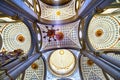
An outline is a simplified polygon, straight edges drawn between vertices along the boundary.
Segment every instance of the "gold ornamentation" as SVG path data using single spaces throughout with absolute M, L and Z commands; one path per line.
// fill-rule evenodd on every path
M 93 61 L 89 59 L 88 61 L 87 59 L 87 65 L 89 66 L 93 66 L 94 62 Z
M 95 33 L 96 37 L 101 37 L 103 34 L 103 30 L 102 29 L 98 29 Z
M 17 40 L 22 43 L 23 42 L 25 41 L 25 37 L 21 34 L 20 33 L 17 37 Z
M 33 63 L 31 66 L 31 68 L 35 70 L 38 69 L 38 64 L 37 63 Z
M 61 15 L 61 12 L 60 11 L 56 11 L 56 15 L 59 16 Z

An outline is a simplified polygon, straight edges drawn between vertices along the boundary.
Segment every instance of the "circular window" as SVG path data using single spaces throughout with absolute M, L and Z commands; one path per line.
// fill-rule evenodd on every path
M 66 76 L 70 75 L 73 71 L 75 68 L 76 60 L 74 55 L 68 50 L 64 49 L 59 49 L 61 50 L 57 50 L 52 53 L 49 57 L 49 62 L 48 60 L 50 68 L 53 73 L 59 76 L 64 76 L 62 75 Z
M 6 50 L 7 51 L 13 51 L 18 49 L 22 49 L 24 52 L 25 53 L 27 54 L 29 51 L 31 47 L 31 43 L 32 39 L 31 41 L 31 35 L 29 30 L 27 26 L 22 22 L 18 22 L 16 23 L 10 23 L 4 28 L 2 32 L 3 38 L 4 47 Z

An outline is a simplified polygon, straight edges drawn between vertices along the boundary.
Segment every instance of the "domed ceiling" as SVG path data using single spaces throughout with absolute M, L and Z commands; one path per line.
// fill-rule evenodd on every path
M 71 22 L 76 21 L 78 16 L 78 10 L 80 9 L 81 5 L 81 0 L 36 0 L 36 2 L 33 0 L 26 0 L 24 1 L 26 5 L 30 8 L 36 13 L 38 17 L 40 22 L 43 24 L 63 24 Z
M 81 8 L 81 2 L 83 2 L 86 0 L 28 0 L 29 2 L 29 8 L 30 8 L 40 17 L 38 18 L 45 21 L 42 22 L 37 24 L 36 32 L 36 36 L 38 40 L 37 46 L 39 47 L 39 51 L 41 55 L 41 57 L 30 65 L 23 74 L 22 79 L 25 80 L 84 80 L 107 80 L 106 76 L 100 67 L 91 60 L 85 56 L 81 53 L 80 49 L 82 49 L 82 45 L 80 43 L 85 36 L 81 35 L 84 34 L 82 29 L 81 20 L 71 21 L 70 20 L 74 18 L 78 13 L 76 9 L 79 9 L 80 6 Z M 120 14 L 117 13 L 113 15 L 104 15 L 98 14 L 94 15 L 90 22 L 86 31 L 89 43 L 91 43 L 89 45 L 93 47 L 97 52 L 97 50 L 110 49 L 115 50 L 120 48 L 120 18 Z M 0 23 L 0 51 L 5 50 L 9 51 L 13 51 L 15 49 L 21 49 L 27 54 L 31 49 L 33 35 L 32 37 L 28 26 L 21 22 L 12 23 L 11 21 L 11 23 Z M 115 54 L 105 54 L 110 56 L 112 55 L 113 58 L 120 59 L 118 55 Z M 70 23 L 67 22 L 63 24 L 59 23 L 60 22 L 64 21 L 68 19 Z M 26 6 L 27 4 L 27 0 L 25 0 L 26 2 Z M 38 3 L 34 2 L 36 1 L 40 2 Z M 17 80 L 22 80 L 18 78 Z M 2 20 L 1 22 L 5 20 L 1 19 Z M 77 4 L 78 4 L 78 8 L 77 8 Z

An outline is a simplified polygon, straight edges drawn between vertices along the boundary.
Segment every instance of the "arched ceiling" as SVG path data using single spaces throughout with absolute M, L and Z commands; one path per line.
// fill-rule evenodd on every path
M 24 3 L 36 13 L 39 19 L 40 23 L 45 24 L 55 24 L 53 23 L 60 24 L 69 23 L 77 20 L 78 17 L 77 12 L 77 11 L 80 7 L 80 0 L 63 0 L 65 1 L 61 0 L 24 0 Z
M 72 0 L 40 0 L 43 2 L 49 5 L 56 6 L 64 5 L 70 2 Z

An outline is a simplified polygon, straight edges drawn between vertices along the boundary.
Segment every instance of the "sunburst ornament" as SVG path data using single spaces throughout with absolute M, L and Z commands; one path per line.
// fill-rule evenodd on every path
M 17 41 L 21 42 L 21 43 L 25 41 L 25 37 L 21 34 L 20 33 L 17 37 Z
M 88 61 L 87 59 L 87 65 L 89 66 L 93 66 L 94 62 L 93 61 L 89 59 Z
M 57 32 L 56 33 L 55 35 L 57 40 L 60 41 L 64 39 L 64 35 L 63 32 L 59 32 L 61 31 Z
M 31 68 L 35 70 L 38 69 L 38 64 L 37 63 L 33 63 L 31 66 Z
M 50 30 L 48 26 L 45 26 L 47 30 L 48 31 L 42 31 L 42 32 L 47 34 L 42 38 L 47 38 L 48 36 L 48 42 L 52 41 L 51 40 L 52 37 L 54 41 L 56 41 L 55 36 L 56 31 L 60 30 L 59 29 L 55 30 L 54 28 L 53 30 L 54 26 L 53 24 Z
M 64 50 L 60 50 L 59 52 L 62 56 L 64 54 Z
M 96 37 L 101 37 L 103 34 L 104 33 L 102 29 L 98 29 L 98 31 L 97 29 L 95 33 Z
M 57 10 L 59 11 L 56 11 L 56 15 L 59 16 L 61 15 L 61 11 Z

